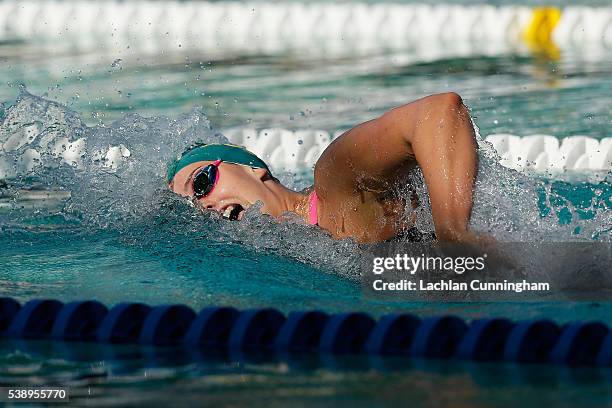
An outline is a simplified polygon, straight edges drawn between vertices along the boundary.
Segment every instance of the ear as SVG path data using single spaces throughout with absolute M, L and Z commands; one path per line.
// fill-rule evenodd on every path
M 263 181 L 267 179 L 268 175 L 268 173 L 266 169 L 260 168 L 251 168 L 254 173 L 256 174 L 259 179 Z

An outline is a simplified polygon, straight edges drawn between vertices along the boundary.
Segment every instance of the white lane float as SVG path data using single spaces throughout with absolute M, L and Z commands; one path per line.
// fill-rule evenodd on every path
M 491 144 L 499 156 L 501 165 L 518 170 L 559 172 L 566 171 L 589 172 L 612 171 L 612 137 L 597 139 L 583 135 L 571 136 L 560 139 L 550 135 L 531 135 L 522 137 L 509 134 L 495 134 L 485 137 L 486 141 Z M 324 130 L 291 130 L 280 128 L 255 129 L 251 128 L 232 128 L 221 131 L 231 143 L 244 146 L 262 158 L 275 169 L 295 170 L 312 168 L 325 149 L 334 139 L 342 134 L 342 129 L 331 133 Z M 11 134 L 0 135 L 0 179 L 10 178 L 16 175 L 31 172 L 38 166 L 45 165 L 42 160 L 47 154 L 59 159 L 64 163 L 79 169 L 85 167 L 87 140 L 83 138 L 73 140 L 63 137 L 58 137 L 51 140 L 37 138 L 36 129 L 25 128 Z M 93 153 L 91 160 L 109 171 L 113 171 L 132 156 L 128 146 L 121 144 L 116 146 L 112 145 Z M 16 167 L 7 158 L 7 154 L 17 158 Z
M 567 137 L 560 139 L 550 135 L 531 135 L 522 137 L 509 134 L 492 134 L 484 139 L 491 144 L 500 157 L 500 163 L 508 168 L 556 172 L 565 170 L 588 171 L 605 171 L 612 170 L 612 138 L 597 139 L 581 135 Z M 276 128 L 258 130 L 250 128 L 234 128 L 222 132 L 232 143 L 245 146 L 268 162 L 274 167 L 288 169 L 308 168 L 314 166 L 321 154 L 333 139 L 344 132 L 338 131 L 332 133 L 322 130 L 303 130 L 291 131 L 286 129 Z
M 86 47 L 125 49 L 126 45 L 151 51 L 158 51 L 176 47 L 206 50 L 264 51 L 273 52 L 307 48 L 317 54 L 328 55 L 331 51 L 355 53 L 365 49 L 407 49 L 426 41 L 425 50 L 439 50 L 446 55 L 461 55 L 467 53 L 489 54 L 521 48 L 530 48 L 537 42 L 544 48 L 551 42 L 560 47 L 600 47 L 603 51 L 612 45 L 612 7 L 573 6 L 557 7 L 500 6 L 480 5 L 368 3 L 364 2 L 328 3 L 255 1 L 249 2 L 228 1 L 116 0 L 104 1 L 84 0 L 0 0 L 0 40 L 36 40 L 50 47 Z

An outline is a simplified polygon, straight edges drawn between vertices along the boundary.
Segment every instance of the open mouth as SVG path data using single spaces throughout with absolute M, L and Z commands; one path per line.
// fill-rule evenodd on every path
M 235 204 L 237 205 L 233 205 L 227 206 L 223 212 L 223 217 L 230 220 L 240 220 L 242 217 L 245 210 L 244 209 L 240 204 Z

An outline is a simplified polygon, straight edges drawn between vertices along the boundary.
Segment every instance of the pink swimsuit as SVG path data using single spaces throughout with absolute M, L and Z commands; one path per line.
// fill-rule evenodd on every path
M 316 193 L 313 189 L 313 191 L 310 195 L 309 200 L 309 221 L 311 225 L 318 225 L 318 198 Z

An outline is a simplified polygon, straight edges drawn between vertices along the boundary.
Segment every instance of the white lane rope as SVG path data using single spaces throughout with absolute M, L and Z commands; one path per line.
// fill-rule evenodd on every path
M 500 157 L 500 164 L 515 169 L 529 169 L 539 171 L 562 171 L 566 170 L 589 171 L 607 171 L 612 169 L 612 137 L 604 138 L 600 140 L 586 136 L 571 136 L 560 139 L 550 135 L 533 135 L 521 137 L 508 134 L 492 134 L 484 139 L 491 144 Z M 334 138 L 340 135 L 342 131 L 330 133 L 322 130 L 291 130 L 276 128 L 261 130 L 236 128 L 221 132 L 233 143 L 245 146 L 275 167 L 288 169 L 307 168 L 313 167 L 320 155 Z
M 510 50 L 535 48 L 551 52 L 551 45 L 562 47 L 598 47 L 609 50 L 612 45 L 612 7 L 542 7 L 474 5 L 470 6 L 375 3 L 349 3 L 329 4 L 285 2 L 189 1 L 137 0 L 130 1 L 56 0 L 0 0 L 0 41 L 36 39 L 48 46 L 60 48 L 132 48 L 155 51 L 180 47 L 184 49 L 254 51 L 276 52 L 297 49 L 319 50 L 323 54 L 331 52 L 354 52 L 377 49 L 414 49 L 427 60 L 428 53 L 448 55 L 479 53 L 487 55 Z
M 605 171 L 612 171 L 612 137 L 597 139 L 585 136 L 571 136 L 560 139 L 550 135 L 533 135 L 521 137 L 508 134 L 492 134 L 484 139 L 493 146 L 499 156 L 501 165 L 518 170 L 560 172 L 568 170 L 580 172 Z M 72 141 L 64 137 L 58 137 L 51 140 L 37 140 L 36 129 L 24 129 L 13 134 L 5 133 L 0 141 L 0 179 L 12 178 L 19 174 L 27 174 L 39 166 L 44 165 L 42 157 L 50 155 L 75 168 L 83 168 L 85 160 L 90 159 L 111 171 L 117 168 L 132 156 L 129 147 L 122 144 L 97 151 L 89 159 L 86 155 L 87 139 L 81 138 Z M 273 128 L 258 130 L 251 128 L 231 128 L 221 132 L 232 143 L 244 146 L 265 160 L 273 169 L 290 171 L 312 169 L 322 153 L 333 139 L 341 135 L 343 131 L 329 132 L 322 130 L 298 130 L 294 131 L 280 128 Z

